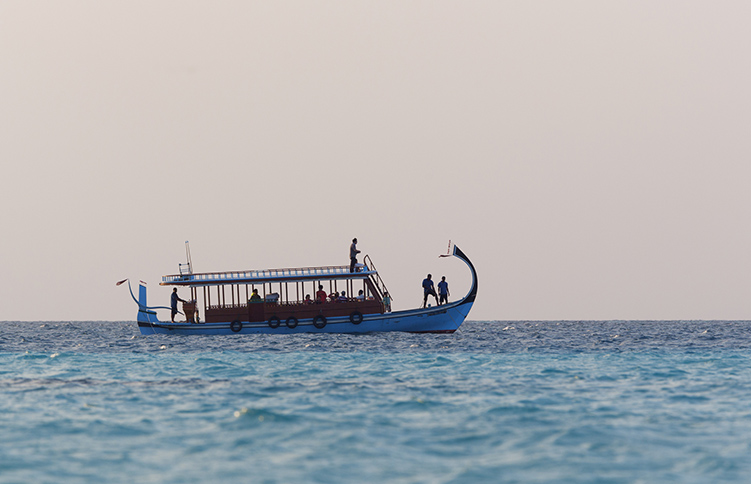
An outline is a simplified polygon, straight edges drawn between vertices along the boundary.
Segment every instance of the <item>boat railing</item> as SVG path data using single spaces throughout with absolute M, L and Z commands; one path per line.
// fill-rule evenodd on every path
M 209 305 L 207 309 L 212 310 L 238 309 L 245 309 L 249 305 L 242 303 L 228 303 L 226 304 L 215 304 Z
M 272 302 L 268 301 L 260 301 L 256 303 L 250 301 L 247 303 L 240 302 L 220 304 L 211 304 L 206 308 L 211 311 L 217 310 L 238 309 L 243 310 L 254 304 L 263 304 L 267 307 L 291 307 L 323 305 L 336 305 L 343 302 L 353 302 L 362 303 L 373 300 L 373 298 L 364 299 L 348 298 L 345 301 L 337 300 L 332 301 L 328 300 L 322 303 L 317 301 L 313 301 L 309 302 L 304 300 L 276 301 Z
M 296 268 L 257 270 L 235 271 L 202 273 L 167 275 L 162 277 L 162 283 L 187 282 L 227 282 L 238 280 L 298 278 L 320 277 L 323 278 L 330 276 L 337 276 L 354 274 L 349 272 L 349 266 L 322 266 L 320 267 Z M 357 276 L 363 276 L 367 271 L 357 273 Z

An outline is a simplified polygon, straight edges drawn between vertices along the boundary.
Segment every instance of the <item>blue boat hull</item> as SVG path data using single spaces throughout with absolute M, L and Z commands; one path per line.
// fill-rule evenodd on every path
M 361 333 L 394 331 L 417 332 L 451 333 L 457 330 L 467 317 L 473 303 L 459 302 L 430 308 L 364 316 L 361 323 L 353 324 L 348 317 L 329 318 L 323 328 L 315 327 L 312 319 L 300 320 L 296 328 L 289 328 L 282 323 L 278 328 L 272 328 L 265 322 L 243 323 L 232 327 L 231 323 L 209 323 L 199 324 L 139 321 L 138 323 L 141 333 L 147 335 L 156 334 L 209 335 L 254 334 L 338 333 Z

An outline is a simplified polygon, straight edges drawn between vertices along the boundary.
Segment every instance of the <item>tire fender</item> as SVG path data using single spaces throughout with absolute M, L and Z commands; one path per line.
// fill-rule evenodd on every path
M 351 323 L 355 325 L 359 325 L 363 320 L 363 315 L 359 311 L 355 311 L 350 314 L 349 319 Z
M 326 326 L 327 322 L 327 320 L 325 316 L 319 314 L 313 318 L 313 325 L 318 329 L 322 329 Z

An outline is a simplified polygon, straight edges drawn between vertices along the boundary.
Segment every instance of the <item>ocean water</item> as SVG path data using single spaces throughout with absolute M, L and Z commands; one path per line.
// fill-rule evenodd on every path
M 453 335 L 383 333 L 363 335 L 141 336 L 132 322 L 0 322 L 0 483 L 201 483 L 206 482 L 309 483 L 704 483 L 751 482 L 751 323 L 727 321 L 467 322 Z

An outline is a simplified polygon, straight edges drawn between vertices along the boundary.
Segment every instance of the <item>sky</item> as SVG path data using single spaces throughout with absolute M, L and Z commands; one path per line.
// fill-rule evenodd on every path
M 435 1 L 33 1 L 1 0 L 0 5 L 0 273 L 0 320 L 135 320 L 136 307 L 119 279 L 146 280 L 151 304 L 167 304 L 170 288 L 158 286 L 161 276 L 177 272 L 189 239 L 196 272 L 348 264 L 349 241 L 356 236 L 363 254 L 369 254 L 394 297 L 394 309 L 415 308 L 422 300 L 421 282 L 427 273 L 446 275 L 453 298 L 469 290 L 469 272 L 458 258 L 439 258 L 450 240 L 465 252 L 478 269 L 479 293 L 470 320 L 689 319 L 751 319 L 751 229 L 747 220 L 751 201 L 751 28 L 750 1 L 641 0 Z

